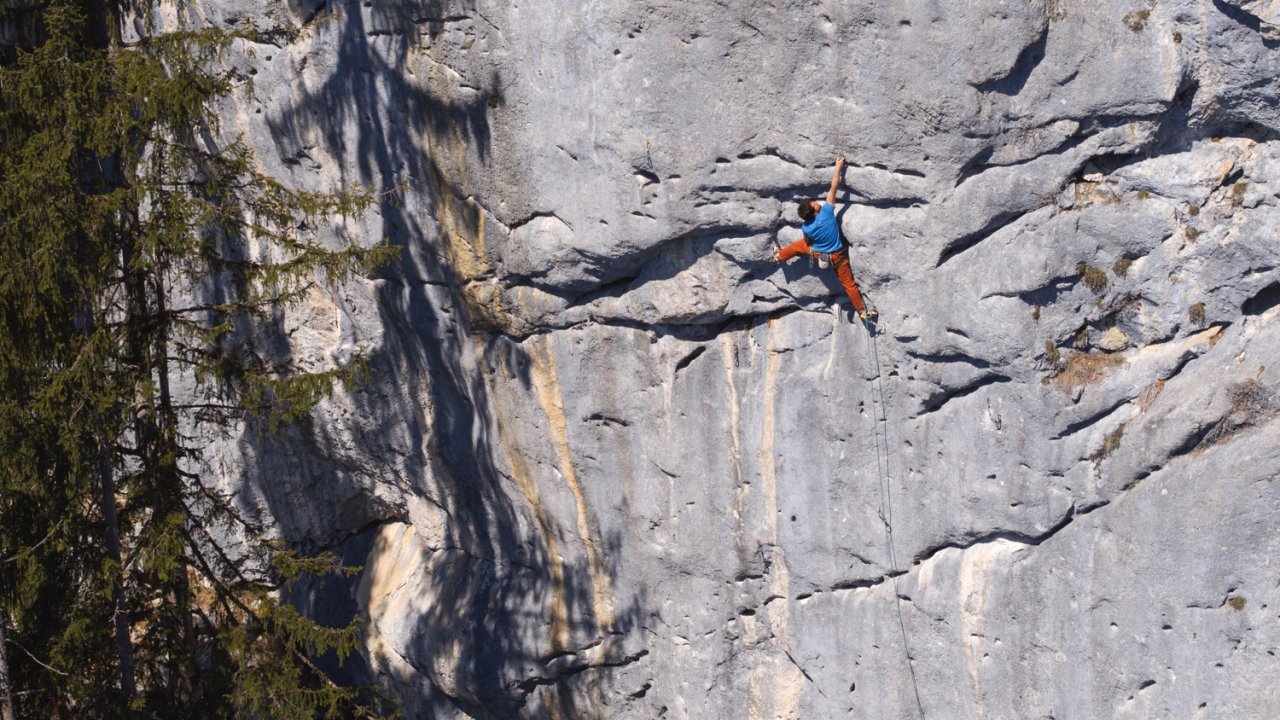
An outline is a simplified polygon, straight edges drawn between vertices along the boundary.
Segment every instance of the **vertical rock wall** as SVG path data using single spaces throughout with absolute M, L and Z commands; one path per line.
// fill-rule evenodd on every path
M 400 696 L 408 717 L 1078 718 L 1267 717 L 1274 711 L 1280 593 L 1271 559 L 1280 549 L 1276 386 L 1280 292 L 1280 21 L 1274 3 L 1239 0 L 763 1 L 759 3 L 439 0 L 243 2 L 195 2 L 167 21 L 272 31 L 227 56 L 254 90 L 227 103 L 227 125 L 254 141 L 266 168 L 302 188 L 370 186 L 383 194 L 375 210 L 323 231 L 365 244 L 385 237 L 405 248 L 401 264 L 321 294 L 291 319 L 296 351 L 321 366 L 364 350 L 376 371 L 369 385 L 339 393 L 304 431 L 268 442 L 249 432 L 227 451 L 226 478 L 293 543 L 337 549 L 366 569 L 356 585 L 302 599 L 315 609 L 342 599 L 369 619 L 361 674 Z M 839 215 L 860 284 L 883 320 L 874 334 L 853 322 L 835 279 L 803 261 L 774 265 L 772 249 L 798 237 L 793 202 L 823 192 L 837 152 L 849 157 Z

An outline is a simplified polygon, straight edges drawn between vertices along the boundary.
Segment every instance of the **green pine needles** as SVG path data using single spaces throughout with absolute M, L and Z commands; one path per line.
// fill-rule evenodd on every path
M 333 218 L 361 213 L 377 199 L 368 192 L 318 193 L 295 191 L 259 171 L 249 147 L 240 141 L 220 144 L 209 104 L 233 90 L 232 77 L 210 69 L 233 36 L 215 31 L 163 34 L 127 46 L 118 40 L 125 4 L 103 0 L 33 0 L 0 7 L 24 34 L 0 53 L 0 632 L 0 713 L 25 718 L 368 718 L 388 716 L 389 704 L 369 688 L 340 687 L 316 666 L 322 656 L 346 657 L 356 649 L 359 626 L 323 627 L 280 600 L 282 590 L 300 577 L 352 572 L 330 557 L 304 558 L 261 540 L 229 547 L 230 538 L 262 538 L 265 530 L 241 515 L 208 476 L 200 439 L 250 423 L 270 433 L 304 418 L 336 385 L 356 382 L 365 370 L 362 361 L 317 372 L 298 367 L 267 320 L 309 292 L 392 259 L 395 248 L 328 247 L 307 229 Z

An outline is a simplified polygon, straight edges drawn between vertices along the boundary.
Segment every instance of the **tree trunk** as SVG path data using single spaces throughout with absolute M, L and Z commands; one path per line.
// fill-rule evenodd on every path
M 15 720 L 15 714 L 12 697 L 12 689 L 7 660 L 5 644 L 5 634 L 8 620 L 6 611 L 0 607 L 0 720 Z
M 179 444 L 175 439 L 178 425 L 170 389 L 170 368 L 168 360 L 168 343 L 172 332 L 167 313 L 165 271 L 163 267 L 156 270 L 154 279 L 158 324 L 154 340 L 153 357 L 157 372 L 159 394 L 155 430 L 159 444 L 159 457 L 166 458 L 161 469 L 164 495 L 172 499 L 168 510 L 183 512 L 181 479 L 179 475 L 178 460 L 181 454 Z M 174 599 L 181 630 L 181 653 L 174 653 L 173 689 L 176 702 L 183 707 L 193 698 L 197 673 L 196 666 L 197 644 L 191 608 L 192 592 L 185 562 L 174 580 Z
M 112 591 L 113 610 L 116 648 L 119 661 L 121 689 L 130 701 L 137 695 L 128 615 L 124 597 L 122 552 L 120 542 L 113 470 L 111 463 L 109 446 L 104 442 L 99 450 L 99 466 L 107 550 L 109 558 L 117 564 Z

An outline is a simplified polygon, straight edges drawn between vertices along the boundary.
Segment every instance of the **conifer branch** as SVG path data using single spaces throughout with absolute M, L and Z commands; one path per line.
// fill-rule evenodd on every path
M 12 638 L 5 636 L 5 642 L 16 647 L 20 650 L 30 659 L 38 665 L 51 672 L 63 677 L 70 677 L 69 673 L 60 670 L 42 661 L 21 644 Z
M 23 548 L 13 555 L 6 558 L 0 559 L 0 564 L 8 564 L 16 562 L 24 557 L 32 554 L 42 546 L 60 530 L 66 522 L 65 518 L 56 525 L 40 540 L 30 547 Z

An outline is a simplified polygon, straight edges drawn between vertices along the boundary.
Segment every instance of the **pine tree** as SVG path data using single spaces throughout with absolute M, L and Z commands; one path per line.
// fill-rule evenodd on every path
M 332 652 L 343 658 L 357 647 L 358 627 L 322 628 L 279 600 L 280 588 L 304 575 L 351 571 L 325 556 L 305 558 L 265 541 L 228 548 L 226 538 L 264 536 L 208 479 L 199 439 L 247 423 L 270 433 L 304 418 L 338 384 L 358 381 L 362 363 L 312 373 L 294 365 L 265 320 L 321 282 L 335 281 L 390 259 L 390 248 L 327 247 L 305 230 L 328 218 L 362 212 L 375 198 L 363 191 L 328 194 L 295 191 L 256 170 L 250 149 L 238 140 L 220 144 L 210 103 L 233 90 L 232 78 L 211 69 L 233 36 L 215 31 L 156 34 L 126 46 L 118 37 L 124 8 L 107 0 L 34 0 L 14 5 L 23 17 L 24 45 L 0 60 L 0 486 L 0 606 L 9 617 L 8 642 L 23 653 L 6 655 L 13 700 L 19 717 L 307 718 L 378 717 L 383 701 L 367 689 L 338 687 L 315 667 L 314 658 Z

